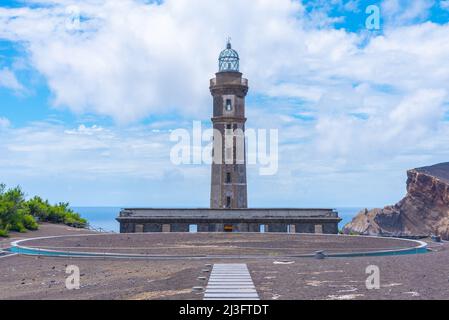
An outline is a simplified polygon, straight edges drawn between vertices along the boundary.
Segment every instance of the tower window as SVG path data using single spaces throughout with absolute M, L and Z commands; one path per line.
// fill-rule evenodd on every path
M 232 125 L 231 124 L 227 124 L 226 127 L 227 130 L 231 130 L 232 129 Z
M 226 199 L 226 208 L 231 208 L 231 197 L 227 196 Z
M 232 100 L 230 99 L 226 99 L 226 111 L 232 111 Z
M 231 174 L 232 173 L 228 172 L 226 174 L 226 183 L 231 183 L 232 182 L 231 179 Z

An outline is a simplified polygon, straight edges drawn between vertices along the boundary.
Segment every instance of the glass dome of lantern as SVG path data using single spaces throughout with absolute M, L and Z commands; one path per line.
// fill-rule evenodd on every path
M 219 72 L 239 72 L 239 56 L 237 52 L 233 49 L 230 40 L 230 38 L 227 43 L 226 49 L 221 52 L 219 58 Z

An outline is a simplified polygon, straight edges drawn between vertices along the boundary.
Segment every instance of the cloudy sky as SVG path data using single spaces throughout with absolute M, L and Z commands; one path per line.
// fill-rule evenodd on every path
M 305 207 L 380 206 L 397 202 L 405 193 L 406 169 L 449 161 L 449 0 L 302 0 L 228 0 L 224 1 L 180 0 L 153 1 L 137 0 L 1 0 L 0 5 L 0 180 L 10 186 L 21 185 L 29 195 L 39 194 L 53 201 L 69 201 L 74 205 L 108 206 L 205 207 L 209 205 L 209 165 L 174 166 L 170 161 L 170 130 L 192 127 L 192 121 L 201 120 L 205 127 L 210 126 L 211 100 L 208 85 L 218 68 L 217 58 L 229 35 L 241 58 L 241 70 L 251 83 L 247 100 L 248 128 L 279 129 L 279 172 L 273 176 L 260 176 L 257 165 L 248 167 L 249 206 Z M 381 30 L 367 30 L 368 5 L 379 6 L 381 14 Z

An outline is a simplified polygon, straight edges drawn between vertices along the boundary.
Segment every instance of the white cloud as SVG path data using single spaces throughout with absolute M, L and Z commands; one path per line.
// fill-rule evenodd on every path
M 329 156 L 347 159 L 354 164 L 368 163 L 389 157 L 396 157 L 408 153 L 412 150 L 418 154 L 423 151 L 420 145 L 430 137 L 434 137 L 442 134 L 448 130 L 448 125 L 441 120 L 444 111 L 440 106 L 448 94 L 443 90 L 427 90 L 421 89 L 410 97 L 405 98 L 389 110 L 385 110 L 386 114 L 372 115 L 370 120 L 365 120 L 342 114 L 335 117 L 323 117 L 318 121 L 317 130 L 319 136 L 317 140 L 320 150 Z
M 44 122 L 31 124 L 21 128 L 7 127 L 0 131 L 0 163 L 1 181 L 11 185 L 20 184 L 32 196 L 36 193 L 53 201 L 65 200 L 77 205 L 104 205 L 131 206 L 135 205 L 176 206 L 192 204 L 198 206 L 207 203 L 208 194 L 207 185 L 209 166 L 193 167 L 178 167 L 170 163 L 169 151 L 171 146 L 168 131 L 160 132 L 152 132 L 151 127 L 139 126 L 117 128 L 91 125 L 81 125 L 75 128 L 69 128 L 63 125 Z M 193 185 L 206 187 L 198 197 L 194 197 L 186 191 Z
M 447 111 L 449 74 L 449 26 L 424 22 L 434 1 L 426 0 L 407 1 L 385 0 L 382 9 L 386 24 L 383 35 L 358 34 L 330 28 L 335 19 L 328 16 L 325 9 L 317 11 L 315 16 L 308 15 L 299 1 L 277 0 L 226 1 L 168 0 L 161 4 L 147 4 L 143 1 L 112 1 L 94 0 L 77 2 L 83 17 L 80 30 L 67 29 L 67 6 L 71 1 L 40 1 L 56 5 L 41 8 L 0 9 L 0 37 L 23 43 L 27 50 L 28 62 L 44 76 L 54 96 L 54 105 L 67 108 L 78 114 L 91 113 L 110 116 L 120 123 L 137 121 L 147 116 L 173 113 L 189 118 L 209 119 L 211 110 L 208 82 L 217 68 L 217 57 L 228 35 L 232 36 L 234 46 L 241 55 L 241 69 L 250 82 L 250 95 L 264 100 L 248 102 L 248 126 L 257 128 L 270 127 L 279 128 L 282 147 L 280 173 L 272 183 L 283 184 L 282 192 L 290 197 L 308 178 L 311 186 L 314 175 L 324 181 L 315 191 L 327 189 L 330 196 L 338 183 L 335 175 L 342 172 L 366 172 L 370 170 L 389 170 L 402 173 L 405 169 L 443 160 L 447 157 L 448 122 L 443 119 Z M 174 128 L 186 126 L 173 120 L 153 123 L 147 132 L 127 130 L 120 134 L 119 129 L 81 125 L 76 128 L 50 127 L 40 133 L 37 126 L 14 132 L 9 148 L 10 158 L 31 172 L 42 166 L 50 171 L 67 172 L 94 176 L 103 172 L 121 177 L 128 176 L 162 177 L 167 168 L 169 140 L 157 139 L 167 124 Z M 344 2 L 337 0 L 331 3 L 357 11 L 358 1 Z M 57 158 L 47 161 L 48 154 L 58 153 Z M 385 182 L 393 174 L 385 173 Z M 354 186 L 353 193 L 361 187 Z M 151 132 L 156 136 L 145 136 Z
M 122 132 L 112 129 L 107 129 L 97 126 L 90 126 L 81 125 L 76 129 L 67 129 L 62 126 L 43 122 L 45 123 L 36 123 L 26 127 L 8 130 L 3 132 L 0 147 L 2 158 L 0 162 L 1 171 L 23 175 L 47 175 L 57 173 L 67 176 L 77 176 L 106 175 L 115 176 L 124 174 L 130 176 L 141 176 L 151 178 L 158 178 L 161 173 L 159 165 L 170 167 L 167 163 L 168 156 L 166 134 L 153 134 L 142 129 L 137 133 L 127 129 Z M 154 166 L 147 166 L 150 162 Z
M 77 4 L 84 19 L 78 33 L 67 27 L 67 1 L 56 1 L 57 5 L 43 8 L 0 9 L 0 37 L 24 43 L 27 49 L 31 65 L 44 75 L 54 96 L 54 105 L 66 106 L 76 113 L 91 112 L 111 116 L 119 122 L 135 121 L 149 115 L 175 112 L 204 119 L 209 111 L 210 97 L 207 89 L 209 80 L 217 69 L 218 52 L 223 48 L 226 36 L 231 35 L 235 46 L 242 55 L 242 70 L 251 80 L 252 93 L 264 93 L 280 81 L 294 82 L 317 71 L 322 59 L 330 54 L 333 63 L 339 63 L 342 57 L 354 48 L 356 37 L 338 31 L 326 30 L 305 32 L 305 28 L 313 27 L 314 22 L 302 17 L 304 11 L 300 2 L 285 0 L 260 0 L 248 2 L 234 0 L 224 3 L 205 1 L 169 0 L 161 4 L 146 4 L 140 1 L 125 0 L 121 1 L 84 1 Z
M 449 10 L 449 0 L 440 0 L 440 7 L 445 10 Z
M 83 124 L 82 124 L 75 130 L 65 130 L 64 133 L 71 135 L 92 135 L 100 133 L 104 131 L 104 128 L 100 127 L 101 126 L 94 125 L 90 127 L 87 127 Z
M 22 85 L 17 79 L 14 73 L 9 69 L 5 67 L 1 69 L 0 70 L 0 87 L 4 87 L 8 89 L 10 89 L 14 91 L 20 91 L 24 90 L 24 89 Z
M 173 113 L 205 119 L 209 116 L 210 100 L 207 82 L 217 68 L 217 57 L 227 35 L 233 36 L 234 45 L 240 53 L 242 70 L 250 80 L 251 94 L 265 94 L 276 97 L 293 97 L 303 99 L 312 107 L 322 96 L 331 95 L 345 86 L 348 94 L 341 103 L 353 104 L 350 97 L 354 92 L 353 85 L 390 86 L 401 91 L 402 95 L 412 94 L 416 88 L 440 87 L 449 77 L 447 63 L 449 29 L 447 25 L 424 24 L 386 29 L 385 35 L 371 38 L 367 46 L 361 47 L 364 36 L 330 28 L 319 29 L 305 14 L 301 2 L 285 0 L 260 0 L 248 2 L 234 0 L 225 4 L 208 1 L 168 0 L 161 4 L 146 4 L 140 1 L 125 0 L 120 2 L 102 1 L 85 1 L 77 3 L 83 19 L 79 33 L 67 28 L 67 5 L 70 1 L 49 1 L 58 5 L 37 9 L 0 9 L 0 37 L 25 43 L 32 65 L 45 76 L 54 95 L 54 105 L 67 106 L 76 113 L 91 112 L 111 116 L 119 122 L 139 120 L 149 115 Z M 399 0 L 384 1 L 385 14 L 391 17 L 403 14 L 403 22 L 431 5 L 431 0 L 420 0 L 404 6 Z M 349 4 L 336 0 L 335 5 Z
M 8 128 L 10 126 L 10 122 L 7 118 L 1 117 L 0 118 L 0 129 L 4 128 Z
M 431 8 L 436 4 L 435 0 L 416 0 L 412 1 L 406 0 L 384 0 L 382 3 L 382 9 L 381 11 L 384 18 L 389 25 L 400 25 L 416 23 L 425 21 L 429 17 Z
M 345 10 L 347 11 L 356 12 L 356 13 L 360 12 L 360 0 L 348 0 L 344 5 Z

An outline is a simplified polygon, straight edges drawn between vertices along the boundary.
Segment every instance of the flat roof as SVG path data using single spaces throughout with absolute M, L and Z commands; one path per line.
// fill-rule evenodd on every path
M 122 208 L 122 210 L 178 210 L 191 210 L 214 211 L 236 211 L 243 210 L 247 211 L 268 210 L 284 210 L 307 211 L 336 211 L 336 209 L 332 208 L 294 208 L 284 207 L 286 208 L 281 207 L 275 208 L 276 207 L 266 208 L 263 207 L 259 208 L 232 208 L 228 209 L 224 208 L 164 208 L 142 207 L 135 207 L 133 208 Z
M 338 212 L 332 209 L 311 209 L 289 208 L 261 208 L 239 209 L 208 209 L 204 208 L 194 209 L 183 208 L 175 209 L 161 208 L 163 209 L 149 208 L 125 208 L 120 213 L 119 219 L 207 219 L 233 219 L 237 220 L 248 219 L 299 219 L 316 218 L 339 219 Z

